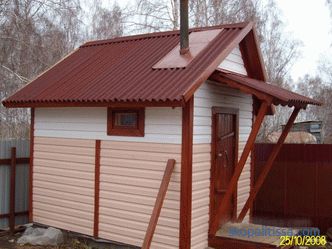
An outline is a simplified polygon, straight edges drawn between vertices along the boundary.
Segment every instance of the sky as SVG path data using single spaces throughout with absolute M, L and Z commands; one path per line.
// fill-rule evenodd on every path
M 317 67 L 320 60 L 324 57 L 332 56 L 332 21 L 329 14 L 329 10 L 325 3 L 326 0 L 276 0 L 276 2 L 281 11 L 282 17 L 285 24 L 285 31 L 303 44 L 300 49 L 301 54 L 291 69 L 290 74 L 294 81 L 297 81 L 299 77 L 302 77 L 306 74 L 315 75 L 317 71 Z M 121 5 L 125 5 L 129 2 L 135 1 L 133 0 L 120 0 L 116 1 Z M 108 2 L 109 4 L 109 0 L 103 0 L 103 3 Z
M 307 73 L 313 75 L 317 72 L 317 67 L 319 60 L 332 54 L 332 20 L 330 19 L 328 7 L 325 4 L 325 0 L 276 0 L 277 3 L 282 12 L 286 26 L 286 30 L 296 38 L 302 42 L 301 52 L 301 56 L 295 63 L 290 73 L 293 79 L 295 80 Z

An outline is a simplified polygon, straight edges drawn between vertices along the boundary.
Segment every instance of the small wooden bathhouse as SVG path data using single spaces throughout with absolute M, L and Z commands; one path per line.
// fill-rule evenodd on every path
M 7 108 L 31 108 L 31 149 L 30 220 L 34 222 L 104 239 L 145 248 L 166 249 L 203 249 L 209 246 L 220 247 L 226 242 L 215 236 L 220 226 L 228 221 L 249 221 L 248 210 L 300 109 L 304 109 L 309 104 L 320 104 L 313 100 L 274 86 L 266 82 L 264 66 L 257 43 L 252 23 L 239 23 L 212 27 L 190 29 L 186 40 L 180 44 L 180 31 L 175 31 L 138 35 L 98 41 L 87 42 L 3 102 Z M 255 185 L 251 180 L 250 152 L 262 121 L 265 115 L 273 115 L 273 104 L 294 107 L 293 113 L 268 161 L 265 169 Z

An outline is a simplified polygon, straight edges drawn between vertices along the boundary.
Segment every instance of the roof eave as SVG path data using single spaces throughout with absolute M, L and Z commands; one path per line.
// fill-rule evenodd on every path
M 6 108 L 45 108 L 50 107 L 48 108 L 55 107 L 126 107 L 130 108 L 137 107 L 183 107 L 186 103 L 182 100 L 177 100 L 169 101 L 171 100 L 163 101 L 123 101 L 101 102 L 92 102 L 94 101 L 86 102 L 80 102 L 76 101 L 68 102 L 13 102 L 4 100 L 2 103 Z
M 231 75 L 221 71 L 216 71 L 210 78 L 215 81 L 227 84 L 228 85 L 248 94 L 252 94 L 262 101 L 265 101 L 275 105 L 279 105 L 293 107 L 301 109 L 306 109 L 307 105 L 317 105 L 319 106 L 323 104 L 320 102 L 295 93 L 294 94 L 300 97 L 295 99 L 289 98 L 285 98 L 279 93 L 273 93 L 262 90 L 257 89 L 242 83 L 246 77 L 238 75 L 241 77 L 241 80 L 234 78 L 235 74 Z M 289 91 L 285 89 L 281 89 L 284 91 Z

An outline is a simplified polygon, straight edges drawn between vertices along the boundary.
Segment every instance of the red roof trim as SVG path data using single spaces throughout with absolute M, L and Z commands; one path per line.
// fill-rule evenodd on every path
M 241 41 L 245 36 L 249 33 L 253 26 L 253 22 L 249 22 L 241 31 L 235 39 L 230 43 L 226 46 L 226 47 L 210 65 L 197 79 L 197 80 L 193 82 L 191 86 L 185 91 L 184 96 L 184 101 L 188 101 L 197 89 L 205 82 L 218 66 L 229 54 Z M 222 31 L 219 35 L 220 36 L 222 35 Z M 216 41 L 218 38 L 217 36 Z
M 79 47 L 82 47 L 80 48 L 91 46 L 103 45 L 107 44 L 123 42 L 145 39 L 164 37 L 175 36 L 179 36 L 180 32 L 179 30 L 176 30 L 172 31 L 166 31 L 150 33 L 141 34 L 128 36 L 124 36 L 110 39 L 91 41 L 87 42 Z M 227 29 L 234 28 L 243 28 L 247 26 L 247 25 L 252 22 L 241 22 L 243 23 L 227 24 L 219 25 L 204 27 L 193 28 L 189 29 L 189 33 L 193 32 L 209 30 L 214 29 L 229 28 Z
M 184 107 L 184 101 L 140 101 L 134 102 L 136 101 L 128 102 L 123 101 L 115 102 L 88 102 L 90 101 L 84 102 L 75 101 L 61 102 L 12 102 L 2 101 L 3 105 L 8 108 L 23 108 L 38 107 L 36 108 L 45 107 L 127 107 L 147 107 L 151 106 L 156 107 Z

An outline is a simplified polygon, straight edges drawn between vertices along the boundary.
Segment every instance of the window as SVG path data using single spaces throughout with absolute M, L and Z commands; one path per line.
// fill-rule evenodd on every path
M 127 136 L 144 136 L 144 108 L 123 109 L 121 108 L 108 108 L 108 116 L 107 133 L 108 135 Z

